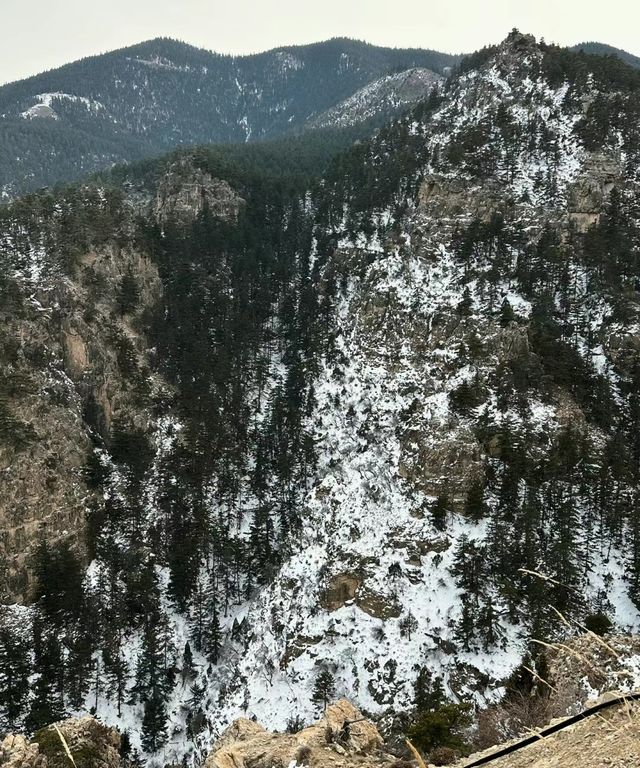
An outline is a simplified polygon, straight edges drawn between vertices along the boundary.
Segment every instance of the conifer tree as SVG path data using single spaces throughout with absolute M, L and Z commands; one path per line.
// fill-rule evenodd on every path
M 29 696 L 31 668 L 30 649 L 30 633 L 27 627 L 21 627 L 11 615 L 9 609 L 0 607 L 0 730 L 17 730 L 21 725 L 26 711 Z
M 26 727 L 31 732 L 64 718 L 66 713 L 64 697 L 64 665 L 62 649 L 55 627 L 50 626 L 47 620 L 40 616 L 36 615 L 33 625 L 34 653 L 34 671 L 36 678 L 32 688 L 32 698 L 28 715 L 26 721 Z
M 449 512 L 449 502 L 448 495 L 446 492 L 440 494 L 432 504 L 431 506 L 430 513 L 431 521 L 435 529 L 439 532 L 444 532 L 446 529 L 447 519 Z
M 149 692 L 148 698 L 144 701 L 144 712 L 142 721 L 141 738 L 141 743 L 145 752 L 149 754 L 153 754 L 165 744 L 167 736 L 166 729 L 167 716 L 164 696 L 161 690 L 155 687 Z
M 120 314 L 123 315 L 131 314 L 137 310 L 140 297 L 140 292 L 137 280 L 134 274 L 131 266 L 129 266 L 122 278 L 118 287 L 117 298 Z
M 335 693 L 335 684 L 333 676 L 326 666 L 322 665 L 317 671 L 312 694 L 312 701 L 317 704 L 321 705 L 324 712 Z

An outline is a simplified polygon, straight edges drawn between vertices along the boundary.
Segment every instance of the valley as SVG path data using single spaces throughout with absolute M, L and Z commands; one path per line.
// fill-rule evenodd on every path
M 426 53 L 395 51 L 402 72 L 412 68 L 424 98 L 389 96 L 389 80 L 374 88 L 351 72 L 349 88 L 304 115 L 339 115 L 331 126 L 353 128 L 353 109 L 372 102 L 382 123 L 365 135 L 325 141 L 314 132 L 239 146 L 186 148 L 109 170 L 75 185 L 31 193 L 0 208 L 0 587 L 0 731 L 32 735 L 60 720 L 90 715 L 125 734 L 132 754 L 150 763 L 225 766 L 206 757 L 237 718 L 284 735 L 315 724 L 329 703 L 345 698 L 392 742 L 412 732 L 425 756 L 435 747 L 424 734 L 434 712 L 476 727 L 497 710 L 494 744 L 568 714 L 607 692 L 640 688 L 637 637 L 640 626 L 640 303 L 638 186 L 640 73 L 620 60 L 547 45 L 515 30 L 506 40 L 463 59 L 446 77 Z M 174 74 L 179 59 L 140 54 L 141 66 Z M 529 697 L 541 710 L 519 721 L 506 706 Z M 476 731 L 451 747 L 451 759 L 479 745 Z M 57 97 L 50 106 L 91 112 L 91 105 Z M 596 658 L 597 673 L 570 664 L 577 657 Z M 553 658 L 568 644 L 564 678 Z M 564 692 L 547 705 L 545 684 Z M 603 662 L 597 652 L 607 642 L 616 646 Z M 422 79 L 427 62 L 440 74 Z

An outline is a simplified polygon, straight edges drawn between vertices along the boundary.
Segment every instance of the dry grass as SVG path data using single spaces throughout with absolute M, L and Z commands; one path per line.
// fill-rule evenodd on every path
M 73 766 L 73 768 L 77 768 L 76 764 L 67 742 L 63 734 L 55 723 L 53 726 L 63 746 L 65 752 L 70 761 Z
M 418 765 L 418 768 L 428 768 L 428 766 L 420 753 L 414 746 L 409 739 L 405 739 L 407 745 L 409 749 L 413 755 Z

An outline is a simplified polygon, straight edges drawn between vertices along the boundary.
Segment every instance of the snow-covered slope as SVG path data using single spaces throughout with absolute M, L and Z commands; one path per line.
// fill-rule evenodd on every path
M 106 683 L 99 676 L 85 703 L 110 723 L 130 729 L 135 746 L 149 729 L 150 667 L 166 701 L 168 728 L 160 753 L 165 762 L 204 754 L 227 723 L 243 713 L 279 730 L 318 711 L 312 692 L 320 670 L 331 673 L 337 696 L 346 696 L 373 716 L 411 712 L 417 680 L 440 678 L 447 696 L 480 704 L 500 698 L 507 677 L 532 648 L 531 641 L 565 633 L 593 614 L 603 614 L 625 631 L 640 628 L 640 516 L 638 510 L 640 344 L 637 83 L 627 70 L 584 68 L 584 60 L 516 34 L 464 65 L 462 73 L 404 117 L 343 156 L 314 190 L 288 201 L 276 186 L 271 200 L 260 187 L 232 190 L 236 204 L 224 225 L 211 220 L 211 206 L 202 206 L 195 226 L 180 234 L 151 220 L 137 235 L 159 261 L 167 299 L 154 354 L 168 356 L 178 399 L 157 401 L 156 458 L 136 475 L 115 462 L 101 488 L 106 506 L 87 583 L 91 599 L 120 626 L 117 667 L 102 646 L 92 649 L 92 661 L 111 664 Z M 201 196 L 188 182 L 174 193 L 187 203 Z M 129 580 L 131 561 L 153 601 Z
M 368 712 L 409 709 L 412 705 L 415 681 L 422 666 L 441 676 L 450 695 L 491 699 L 527 650 L 532 627 L 525 594 L 510 607 L 503 588 L 487 577 L 475 611 L 493 618 L 468 644 L 462 638 L 469 596 L 459 582 L 460 557 L 490 557 L 496 544 L 496 520 L 490 515 L 474 522 L 464 512 L 466 494 L 476 475 L 500 465 L 477 437 L 478 419 L 487 420 L 498 435 L 504 427 L 527 437 L 530 460 L 542 460 L 565 429 L 583 424 L 598 448 L 606 442 L 601 430 L 586 424 L 583 409 L 568 392 L 556 390 L 550 398 L 531 388 L 522 404 L 506 403 L 498 372 L 511 366 L 517 371 L 528 352 L 532 305 L 516 275 L 528 246 L 513 236 L 501 258 L 502 277 L 489 274 L 496 265 L 477 252 L 460 259 L 460 232 L 502 210 L 511 234 L 524 232 L 535 243 L 545 227 L 581 226 L 585 212 L 577 199 L 585 175 L 591 182 L 590 217 L 601 216 L 604 190 L 613 172 L 621 182 L 623 157 L 617 145 L 604 157 L 587 151 L 575 128 L 584 115 L 584 101 L 568 107 L 568 82 L 553 86 L 540 71 L 543 53 L 529 39 L 514 38 L 483 67 L 460 77 L 428 120 L 410 125 L 411 134 L 422 137 L 431 162 L 418 170 L 419 193 L 407 198 L 408 211 L 398 217 L 391 208 L 365 212 L 374 234 L 344 233 L 325 270 L 339 269 L 344 281 L 335 312 L 335 348 L 314 386 L 318 403 L 311 420 L 319 456 L 314 486 L 307 498 L 302 539 L 270 585 L 237 613 L 251 629 L 248 644 L 223 664 L 224 704 L 216 704 L 219 669 L 209 680 L 212 722 L 222 722 L 248 711 L 274 728 L 284 728 L 292 713 L 312 717 L 311 693 L 317 670 L 326 666 L 335 676 L 337 693 L 358 702 Z M 624 629 L 640 629 L 640 613 L 628 596 L 627 551 L 591 526 L 593 510 L 580 502 L 577 539 L 589 540 L 585 569 L 576 584 L 593 610 L 602 605 Z M 616 390 L 612 344 L 635 343 L 640 326 L 615 322 L 602 296 L 593 295 L 585 269 L 578 259 L 566 263 L 566 279 L 575 286 L 575 343 L 594 370 L 603 372 Z M 452 406 L 452 396 L 462 385 L 480 381 L 485 389 L 484 402 L 462 414 Z M 467 131 L 486 129 L 485 141 L 454 167 L 443 160 Z M 553 548 L 558 523 L 548 519 L 537 546 Z M 445 524 L 436 526 L 429 511 L 446 490 Z M 483 179 L 468 168 L 483 152 L 493 152 Z M 517 149 L 505 141 L 495 115 L 522 137 Z M 502 501 L 489 490 L 484 501 L 497 514 Z M 515 314 L 506 324 L 499 316 L 506 300 Z M 536 138 L 541 135 L 553 144 L 553 161 Z M 542 556 L 533 559 L 551 577 Z M 532 566 L 522 554 L 521 568 Z M 635 181 L 627 194 L 636 195 Z
M 383 120 L 401 112 L 416 103 L 426 98 L 431 90 L 443 81 L 443 76 L 425 68 L 414 68 L 406 71 L 385 76 L 367 85 L 348 98 L 323 113 L 309 123 L 309 127 L 319 128 L 351 126 L 372 119 Z

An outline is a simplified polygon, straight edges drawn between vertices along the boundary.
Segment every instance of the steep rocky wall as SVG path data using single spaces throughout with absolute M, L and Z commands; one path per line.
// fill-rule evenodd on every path
M 144 312 L 154 307 L 162 288 L 155 266 L 141 253 L 112 245 L 84 255 L 73 280 L 59 276 L 37 283 L 17 278 L 12 283 L 12 303 L 1 310 L 0 361 L 6 385 L 4 404 L 9 419 L 0 442 L 0 595 L 7 601 L 28 599 L 31 577 L 30 558 L 38 542 L 68 539 L 81 554 L 86 513 L 91 495 L 83 469 L 94 446 L 107 442 L 114 415 L 127 415 L 141 426 L 149 423 L 148 404 L 140 394 L 140 385 L 148 378 L 147 345 L 144 336 Z M 135 309 L 123 314 L 118 300 L 122 281 L 126 274 L 132 275 L 139 293 Z
M 154 213 L 160 222 L 165 223 L 170 220 L 181 222 L 190 221 L 206 207 L 214 217 L 227 221 L 236 221 L 240 210 L 244 202 L 232 188 L 227 181 L 213 177 L 207 172 L 195 166 L 189 157 L 184 157 L 169 166 L 159 184 L 157 189 L 154 206 Z
M 87 510 L 92 503 L 102 503 L 86 482 L 85 463 L 96 446 L 108 449 L 114 420 L 124 421 L 143 431 L 153 442 L 157 412 L 152 415 L 155 399 L 163 399 L 170 387 L 154 370 L 158 365 L 148 338 L 149 323 L 164 289 L 157 266 L 135 241 L 134 217 L 141 216 L 151 224 L 188 226 L 206 207 L 210 215 L 226 222 L 236 221 L 244 202 L 228 183 L 199 168 L 191 158 L 185 157 L 167 166 L 152 199 L 133 195 L 124 201 L 122 224 L 97 248 L 90 248 L 80 256 L 70 279 L 56 270 L 41 271 L 48 255 L 31 246 L 33 265 L 9 278 L 0 308 L 0 367 L 9 385 L 0 390 L 0 427 L 4 407 L 8 419 L 0 439 L 0 599 L 8 602 L 28 600 L 32 581 L 31 556 L 40 541 L 54 542 L 67 539 L 82 556 Z M 11 244 L 11 234 L 0 233 Z

